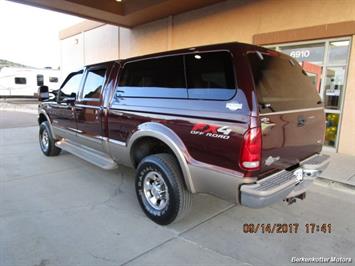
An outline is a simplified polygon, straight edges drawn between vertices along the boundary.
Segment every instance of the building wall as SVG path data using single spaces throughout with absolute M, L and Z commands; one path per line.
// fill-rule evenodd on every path
M 137 27 L 129 31 L 129 34 L 127 34 L 125 39 L 121 39 L 121 45 L 128 48 L 126 54 L 122 55 L 121 59 L 122 58 L 151 53 L 168 50 L 168 36 L 169 20 L 170 19 L 166 18 L 147 24 L 143 26 Z
M 121 45 L 120 49 L 121 53 L 120 58 L 128 57 L 162 51 L 200 45 L 232 41 L 251 43 L 253 35 L 260 33 L 277 31 L 346 21 L 355 20 L 355 1 L 350 0 L 241 0 L 231 0 L 149 23 L 134 28 L 130 30 L 120 28 L 124 33 L 118 33 Z M 106 33 L 111 32 L 112 38 L 116 38 L 117 27 L 105 25 L 107 29 Z M 104 44 L 104 40 L 98 42 L 99 34 L 90 39 L 98 44 Z M 104 57 L 110 58 L 118 56 L 114 53 Z M 109 51 L 114 50 L 109 42 Z
M 81 68 L 84 64 L 84 51 L 83 53 L 84 47 L 83 42 L 84 38 L 82 33 L 75 35 L 65 39 L 61 41 L 61 80 L 64 80 L 68 73 Z
M 174 16 L 169 23 L 169 19 L 164 19 L 151 23 L 136 27 L 132 31 L 132 38 L 129 43 L 130 49 L 130 56 L 139 55 L 164 50 L 195 46 L 205 44 L 233 41 L 237 41 L 251 43 L 254 34 L 291 29 L 337 22 L 355 20 L 355 1 L 351 0 L 282 0 L 237 1 L 233 0 L 224 2 L 204 8 Z M 169 35 L 169 27 L 171 28 Z
M 130 56 L 130 47 L 129 43 L 130 43 L 131 30 L 124 28 L 119 28 L 119 41 L 120 43 L 119 58 L 126 58 Z
M 103 27 L 93 29 L 83 33 L 84 35 L 84 64 L 87 65 L 94 64 L 100 62 L 113 60 L 119 58 L 119 29 L 117 26 L 107 25 L 101 26 Z
M 83 66 L 97 63 L 107 61 L 118 59 L 120 50 L 119 37 L 119 27 L 110 25 L 104 25 L 99 27 L 76 34 L 73 36 L 66 38 L 61 41 L 61 73 L 62 77 L 66 77 L 68 73 L 74 71 L 83 67 Z
M 347 86 L 345 94 L 343 112 L 342 123 L 341 132 L 340 130 L 339 152 L 347 154 L 355 155 L 355 77 L 353 73 L 355 73 L 355 36 L 353 36 L 353 40 L 351 50 L 348 72 Z

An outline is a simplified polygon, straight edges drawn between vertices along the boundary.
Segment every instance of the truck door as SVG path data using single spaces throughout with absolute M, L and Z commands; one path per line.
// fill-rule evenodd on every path
M 102 117 L 103 113 L 102 104 L 102 94 L 106 73 L 108 68 L 107 65 L 96 65 L 98 66 L 93 66 L 86 69 L 82 88 L 79 94 L 78 100 L 75 104 L 75 109 L 77 121 L 77 134 L 79 143 L 100 151 L 103 150 L 102 139 Z
M 70 74 L 64 82 L 59 91 L 57 101 L 50 104 L 48 109 L 48 113 L 52 119 L 52 124 L 55 135 L 72 140 L 76 140 L 77 125 L 76 124 L 74 105 L 81 82 L 83 74 L 84 72 L 81 71 Z

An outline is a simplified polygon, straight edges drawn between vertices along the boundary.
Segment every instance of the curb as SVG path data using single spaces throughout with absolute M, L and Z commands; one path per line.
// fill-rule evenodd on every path
M 355 194 L 355 185 L 344 183 L 337 181 L 321 177 L 318 177 L 314 182 L 314 184 L 321 186 L 330 188 L 342 191 L 349 192 L 347 193 Z

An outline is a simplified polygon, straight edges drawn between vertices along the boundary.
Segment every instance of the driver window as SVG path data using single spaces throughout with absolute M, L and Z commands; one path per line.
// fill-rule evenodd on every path
M 75 99 L 78 92 L 79 88 L 83 73 L 81 72 L 80 72 L 73 75 L 68 79 L 64 85 L 60 90 L 58 101 L 61 102 L 66 99 L 70 99 L 74 100 Z

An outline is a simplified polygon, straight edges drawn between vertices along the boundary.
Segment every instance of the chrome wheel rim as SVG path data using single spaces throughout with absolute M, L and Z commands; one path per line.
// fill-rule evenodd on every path
M 41 139 L 41 143 L 44 150 L 47 150 L 49 146 L 49 138 L 48 133 L 45 129 L 42 133 Z
M 159 211 L 165 208 L 168 202 L 169 197 L 168 193 L 168 189 L 166 184 L 160 173 L 159 173 L 155 171 L 150 171 L 144 178 L 143 183 L 143 187 L 144 195 L 146 199 L 150 206 Z

